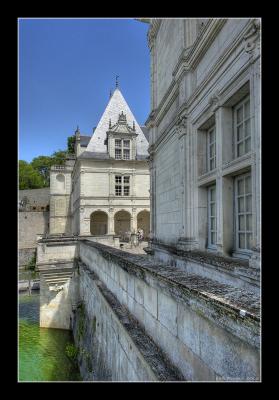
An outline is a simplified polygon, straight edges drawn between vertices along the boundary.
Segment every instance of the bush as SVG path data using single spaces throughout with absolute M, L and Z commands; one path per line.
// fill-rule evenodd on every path
M 71 360 L 76 361 L 79 353 L 78 349 L 75 345 L 71 343 L 67 343 L 66 345 L 65 352 L 66 354 Z

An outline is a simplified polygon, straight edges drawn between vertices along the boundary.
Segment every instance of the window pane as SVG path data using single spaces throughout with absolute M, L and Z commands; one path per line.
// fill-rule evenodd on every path
M 115 147 L 121 147 L 121 140 L 117 139 L 115 141 Z
M 125 196 L 129 196 L 129 186 L 125 186 L 124 189 L 124 194 Z
M 245 119 L 250 117 L 250 102 L 249 100 L 245 103 L 244 107 L 244 111 Z
M 250 119 L 246 121 L 245 124 L 245 137 L 249 137 L 251 136 L 250 123 Z
M 211 234 L 211 244 L 216 244 L 216 234 L 217 233 L 213 232 Z
M 237 182 L 237 195 L 243 195 L 244 193 L 244 179 L 239 179 Z
M 210 131 L 209 134 L 209 143 L 211 143 L 215 142 L 215 129 L 214 129 Z
M 245 231 L 245 217 L 246 216 L 243 215 L 239 216 L 239 223 L 238 227 L 239 231 Z
M 115 149 L 115 159 L 121 159 L 121 149 Z
M 124 183 L 129 183 L 130 177 L 128 176 L 124 176 Z
M 215 158 L 214 158 L 210 160 L 210 170 L 213 170 L 215 167 Z
M 115 183 L 121 183 L 121 176 L 115 176 Z
M 215 203 L 213 203 L 212 205 L 211 203 L 210 210 L 210 214 L 211 216 L 215 216 Z
M 130 146 L 130 141 L 128 140 L 124 140 L 123 142 L 123 146 L 127 148 L 131 147 Z
M 238 197 L 238 212 L 240 213 L 244 212 L 244 197 L 240 197 L 239 199 Z
M 237 141 L 239 141 L 243 140 L 243 125 L 241 125 L 237 127 Z
M 237 147 L 237 156 L 239 157 L 243 155 L 244 153 L 244 142 L 241 142 Z
M 251 235 L 250 233 L 246 235 L 247 249 L 251 249 L 252 247 L 252 233 Z
M 130 150 L 126 149 L 124 149 L 124 151 L 123 156 L 124 160 L 129 160 L 130 158 Z
M 246 138 L 245 145 L 245 153 L 248 153 L 251 149 L 251 140 L 249 137 L 247 140 Z
M 245 249 L 245 234 L 243 233 L 241 233 L 237 236 L 239 236 L 239 248 L 244 249 Z
M 210 189 L 210 199 L 211 201 L 215 201 L 215 196 L 216 190 L 217 189 L 214 188 Z
M 247 194 L 251 193 L 251 176 L 247 176 L 245 179 L 245 194 Z
M 216 231 L 216 227 L 217 229 L 216 224 L 216 218 L 211 218 L 211 230 Z
M 246 231 L 252 231 L 252 214 L 248 214 L 247 216 L 246 214 Z
M 121 186 L 115 186 L 115 195 L 117 196 L 121 196 Z
M 247 212 L 251 213 L 252 211 L 252 195 L 248 195 L 247 197 L 246 195 L 246 212 Z
M 236 112 L 237 116 L 237 123 L 238 123 L 242 122 L 243 118 L 243 108 L 242 106 L 238 108 Z

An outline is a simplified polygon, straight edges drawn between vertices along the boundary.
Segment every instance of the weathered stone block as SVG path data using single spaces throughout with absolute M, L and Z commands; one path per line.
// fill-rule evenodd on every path
M 188 308 L 178 304 L 178 316 L 177 320 L 178 330 L 178 338 L 190 349 L 199 356 L 200 351 L 199 346 L 200 346 L 199 335 L 199 319 L 198 315 L 193 312 Z
M 158 315 L 157 308 L 158 310 L 158 294 L 157 290 L 149 286 L 145 285 L 144 288 L 144 306 L 148 312 L 152 314 L 156 319 Z
M 158 318 L 161 324 L 165 326 L 170 332 L 176 336 L 177 336 L 177 312 L 178 304 L 173 299 L 168 296 L 167 296 L 161 292 L 158 292 Z

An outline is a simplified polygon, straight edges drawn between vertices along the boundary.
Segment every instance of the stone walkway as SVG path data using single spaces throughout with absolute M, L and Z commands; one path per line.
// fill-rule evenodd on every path
M 148 242 L 143 241 L 137 246 L 132 246 L 131 243 L 121 242 L 119 243 L 124 245 L 122 249 L 120 247 L 120 250 L 123 250 L 126 252 L 134 254 L 142 254 L 147 255 L 143 249 L 144 248 L 148 246 Z

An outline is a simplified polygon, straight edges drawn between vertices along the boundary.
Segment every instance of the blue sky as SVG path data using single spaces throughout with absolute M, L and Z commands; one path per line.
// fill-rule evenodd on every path
M 97 124 L 108 102 L 110 89 L 115 88 L 115 76 L 119 74 L 119 86 L 139 124 L 144 124 L 150 111 L 150 59 L 147 38 L 148 25 L 131 19 L 19 19 L 19 64 L 18 68 L 19 80 L 19 158 L 29 162 L 35 157 L 41 155 L 51 155 L 55 150 L 67 148 L 67 136 L 72 135 L 78 125 L 82 134 L 91 135 L 93 129 Z

